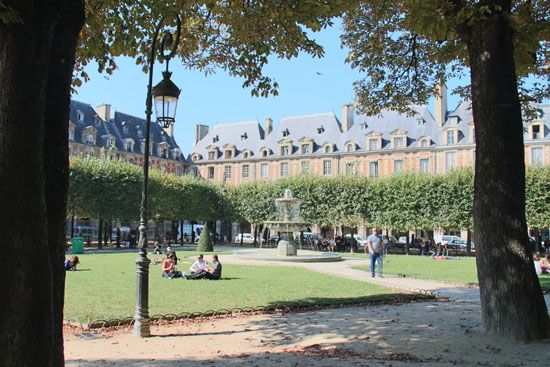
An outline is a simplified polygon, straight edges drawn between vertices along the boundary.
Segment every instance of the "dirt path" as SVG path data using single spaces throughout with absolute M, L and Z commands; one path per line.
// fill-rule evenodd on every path
M 244 316 L 231 318 L 181 322 L 152 328 L 153 337 L 145 339 L 135 338 L 129 329 L 100 333 L 95 332 L 77 333 L 68 331 L 65 335 L 66 366 L 168 366 L 385 366 L 536 366 L 547 365 L 550 358 L 550 342 L 525 344 L 486 336 L 481 329 L 478 289 L 458 287 L 438 282 L 420 281 L 404 278 L 370 278 L 367 273 L 350 268 L 366 260 L 349 260 L 341 263 L 297 265 L 316 271 L 401 288 L 422 288 L 452 297 L 450 301 L 439 300 L 394 306 L 356 307 L 287 314 Z M 224 263 L 239 263 L 244 261 L 231 256 L 224 256 Z M 277 265 L 298 266 L 286 263 Z M 267 262 L 260 265 L 275 265 Z

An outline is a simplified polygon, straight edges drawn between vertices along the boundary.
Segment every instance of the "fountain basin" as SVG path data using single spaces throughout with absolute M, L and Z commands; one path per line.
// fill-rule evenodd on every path
M 296 256 L 288 256 L 278 255 L 277 250 L 263 249 L 257 249 L 253 250 L 245 250 L 234 252 L 235 257 L 243 259 L 253 260 L 272 261 L 297 262 L 332 262 L 343 261 L 340 255 L 336 253 L 311 251 L 307 250 L 298 250 Z

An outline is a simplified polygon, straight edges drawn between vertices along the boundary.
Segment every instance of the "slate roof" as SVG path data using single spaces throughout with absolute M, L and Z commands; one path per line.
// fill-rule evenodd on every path
M 74 100 L 72 99 L 69 119 L 75 126 L 74 142 L 89 145 L 82 140 L 82 133 L 85 128 L 89 126 L 94 126 L 97 130 L 95 147 L 106 147 L 106 138 L 110 135 L 115 137 L 115 145 L 118 150 L 124 150 L 124 141 L 129 138 L 133 139 L 134 143 L 133 153 L 142 154 L 141 143 L 144 139 L 145 135 L 145 119 L 115 111 L 113 119 L 108 122 L 101 119 L 91 105 Z M 168 160 L 186 161 L 182 153 L 178 158 L 174 158 L 173 150 L 177 148 L 181 150 L 174 138 L 168 135 L 159 124 L 152 122 L 151 127 L 151 139 L 150 143 L 153 147 L 153 152 L 152 156 L 158 156 L 158 152 L 157 148 L 160 143 L 165 142 L 169 144 L 170 153 Z M 78 118 L 78 110 L 83 114 L 82 122 Z
M 469 102 L 462 102 L 453 111 L 447 111 L 445 124 L 439 127 L 427 106 L 413 106 L 415 114 L 411 116 L 388 110 L 383 111 L 380 116 L 371 116 L 359 115 L 355 116 L 353 124 L 349 131 L 343 132 L 341 124 L 334 113 L 323 113 L 310 115 L 287 117 L 283 118 L 270 134 L 266 135 L 257 121 L 221 124 L 213 127 L 211 132 L 194 145 L 190 155 L 197 153 L 201 155 L 202 161 L 207 161 L 208 149 L 211 145 L 217 146 L 221 152 L 218 158 L 222 157 L 224 145 L 229 144 L 235 145 L 237 152 L 234 158 L 242 158 L 242 151 L 249 148 L 253 154 L 250 158 L 259 157 L 262 149 L 266 148 L 270 149 L 270 157 L 280 157 L 279 142 L 283 139 L 291 140 L 294 148 L 291 155 L 299 155 L 300 139 L 304 138 L 314 140 L 314 146 L 312 154 L 323 154 L 321 147 L 326 143 L 334 144 L 334 152 L 345 152 L 345 146 L 347 142 L 355 142 L 357 147 L 355 153 L 367 151 L 367 135 L 374 133 L 380 134 L 382 138 L 382 151 L 393 149 L 392 142 L 392 132 L 401 131 L 406 132 L 407 140 L 406 148 L 415 148 L 420 147 L 419 138 L 428 137 L 432 140 L 430 147 L 445 146 L 445 130 L 449 128 L 455 128 L 459 130 L 458 139 L 453 146 L 460 146 L 471 145 L 473 140 L 470 136 L 473 117 Z M 550 105 L 541 105 L 544 114 L 541 120 L 545 123 L 544 140 L 550 140 Z M 525 141 L 529 140 L 527 127 L 531 122 L 524 122 L 525 130 Z M 240 136 L 247 133 L 247 139 L 242 140 Z M 217 136 L 218 142 L 213 141 Z

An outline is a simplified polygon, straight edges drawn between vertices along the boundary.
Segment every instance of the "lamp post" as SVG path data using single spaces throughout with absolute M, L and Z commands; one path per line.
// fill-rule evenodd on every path
M 220 215 L 220 245 L 223 246 L 224 244 L 224 213 L 224 197 L 227 191 L 226 186 L 225 188 L 226 178 L 226 174 L 224 171 L 223 175 L 222 186 L 221 194 L 220 207 L 221 212 Z
M 150 142 L 150 131 L 153 97 L 155 102 L 155 110 L 157 117 L 157 122 L 165 129 L 175 122 L 175 114 L 180 90 L 170 79 L 171 74 L 168 70 L 169 60 L 174 57 L 178 46 L 181 26 L 181 21 L 178 13 L 173 13 L 162 18 L 155 29 L 152 41 L 149 62 L 149 80 L 147 88 L 146 107 L 146 131 L 144 147 L 142 194 L 140 210 L 139 243 L 139 256 L 135 261 L 137 268 L 136 299 L 136 307 L 134 319 L 134 335 L 140 337 L 150 337 L 148 296 L 149 292 L 148 282 L 150 261 L 147 257 L 148 185 Z M 163 79 L 156 86 L 152 88 L 153 72 L 156 52 L 157 40 L 159 33 L 165 22 L 170 17 L 174 17 L 176 21 L 176 30 L 165 30 L 160 41 L 160 60 L 166 61 L 166 69 L 163 73 Z

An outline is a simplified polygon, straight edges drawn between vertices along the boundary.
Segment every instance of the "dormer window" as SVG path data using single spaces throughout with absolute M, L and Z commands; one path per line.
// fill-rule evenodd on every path
M 124 148 L 126 151 L 133 152 L 134 148 L 134 141 L 131 139 L 126 139 L 124 143 Z
M 163 130 L 161 137 L 161 139 L 164 143 L 166 141 L 167 137 L 166 138 L 166 134 Z
M 107 148 L 114 147 L 115 145 L 115 137 L 111 136 L 109 136 L 106 138 L 105 145 Z
M 194 162 L 198 161 L 199 159 L 200 161 L 200 155 L 198 153 L 194 153 L 191 157 L 191 160 Z
M 244 152 L 243 154 L 243 158 L 248 158 L 249 157 L 249 153 L 248 152 Z
M 290 155 L 290 150 L 288 145 L 285 145 L 281 146 L 281 155 L 283 155 L 281 156 Z
M 68 138 L 70 141 L 74 141 L 75 131 L 75 125 L 70 121 L 69 121 Z
M 530 139 L 534 140 L 538 140 L 543 138 L 544 134 L 543 133 L 544 129 L 544 125 L 541 123 L 534 123 L 530 125 Z
M 83 130 L 82 137 L 82 141 L 86 144 L 96 145 L 96 136 L 97 130 L 92 126 L 88 126 Z
M 420 141 L 420 146 L 421 148 L 425 148 L 430 146 L 429 139 L 427 138 L 422 138 Z
M 378 146 L 378 139 L 369 139 L 369 150 L 375 150 L 379 149 Z
M 95 121 L 95 126 L 98 127 L 102 126 L 101 125 L 101 119 L 97 116 L 95 116 L 94 123 Z
M 241 135 L 241 141 L 243 141 L 247 139 L 248 137 L 246 131 L 245 133 Z
M 416 122 L 417 120 L 417 125 L 420 126 L 424 124 L 425 122 L 425 121 L 422 117 L 418 116 L 420 117 L 417 117 Z
M 126 135 L 129 134 L 129 128 L 126 122 L 125 121 L 122 125 L 123 133 L 124 134 Z
M 158 155 L 159 157 L 168 159 L 169 157 L 169 145 L 165 142 L 161 142 L 158 146 Z
M 227 159 L 231 159 L 235 157 L 236 155 L 236 148 L 234 145 L 230 144 L 226 144 L 223 148 L 224 148 L 224 158 Z
M 394 138 L 394 148 L 396 149 L 400 149 L 404 147 L 404 142 L 403 144 L 404 138 L 402 137 L 398 137 Z
M 140 138 L 144 137 L 143 136 L 143 131 L 141 129 L 139 125 L 137 125 L 136 128 L 137 132 L 137 136 Z
M 360 128 L 360 130 L 366 130 L 368 126 L 366 122 L 363 122 L 359 124 Z
M 310 149 L 310 145 L 308 144 L 303 144 L 302 147 L 302 154 L 309 154 L 311 152 Z
M 209 151 L 208 154 L 208 159 L 210 160 L 214 160 L 216 157 L 216 152 L 214 151 Z
M 286 129 L 282 131 L 283 138 L 284 137 L 285 137 L 289 135 L 290 133 L 287 127 Z
M 346 152 L 354 152 L 356 148 L 356 144 L 354 143 L 348 143 L 346 146 Z
M 233 154 L 232 150 L 226 150 L 225 153 L 225 159 L 229 159 L 233 158 Z
M 329 143 L 328 143 L 323 146 L 323 152 L 326 153 L 332 153 L 333 151 L 333 145 Z
M 173 151 L 173 155 L 174 159 L 179 159 L 181 155 L 181 152 L 179 148 L 175 148 Z
M 325 130 L 323 126 L 322 125 L 318 128 L 317 129 L 318 134 L 322 134 Z
M 141 153 L 144 154 L 145 152 L 145 142 L 143 139 L 140 144 L 141 149 Z M 153 151 L 154 149 L 153 145 L 155 144 L 151 144 L 149 147 L 149 155 L 153 155 Z
M 458 116 L 449 116 L 449 125 L 453 125 L 455 126 L 457 125 L 459 120 Z
M 80 122 L 84 122 L 84 113 L 82 111 L 78 110 L 77 110 L 76 114 L 77 118 L 77 121 Z
M 457 140 L 456 137 L 456 133 L 457 133 L 456 129 L 450 129 L 446 131 L 446 145 L 452 145 L 456 144 Z
M 217 135 L 216 134 L 213 138 L 213 143 L 215 143 L 219 141 L 219 136 Z
M 267 148 L 265 148 L 261 150 L 261 156 L 263 157 L 267 157 L 269 154 L 269 149 Z

